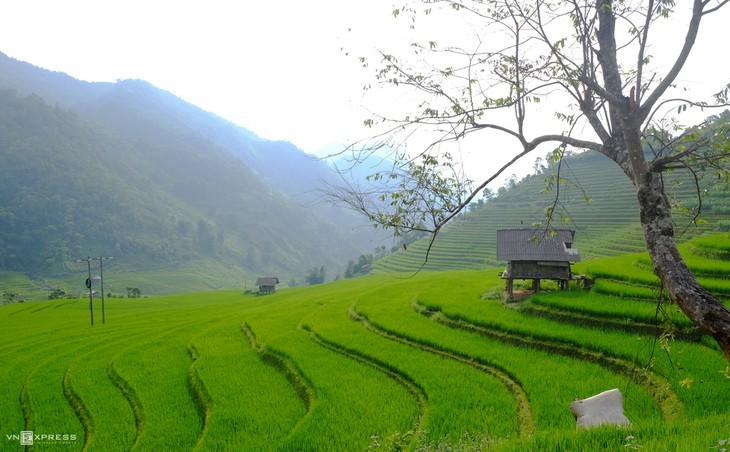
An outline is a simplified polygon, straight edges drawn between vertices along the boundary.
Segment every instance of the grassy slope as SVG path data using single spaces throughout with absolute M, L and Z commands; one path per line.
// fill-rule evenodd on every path
M 246 289 L 256 289 L 255 282 L 257 277 L 264 276 L 252 274 L 241 268 L 224 265 L 211 259 L 202 259 L 191 264 L 181 265 L 179 267 L 132 269 L 127 266 L 123 266 L 114 261 L 104 261 L 104 294 L 111 293 L 116 296 L 126 296 L 128 287 L 135 287 L 140 289 L 143 296 L 150 296 L 175 293 L 188 293 L 203 290 L 215 290 L 241 288 Z M 19 272 L 0 272 L 0 293 L 7 290 L 17 293 L 21 299 L 28 301 L 45 300 L 53 289 L 60 288 L 71 294 L 83 297 L 89 293 L 84 284 L 88 274 L 88 270 L 85 261 L 77 265 L 77 273 L 73 276 L 49 278 L 31 278 Z M 92 277 L 99 275 L 98 260 L 92 263 Z M 285 275 L 278 275 L 282 281 L 286 281 Z M 96 282 L 93 290 L 101 290 Z
M 698 337 L 686 322 L 676 322 L 675 341 L 655 340 L 653 303 L 645 297 L 626 298 L 627 291 L 605 286 L 603 292 L 546 293 L 519 304 L 505 305 L 499 300 L 502 284 L 493 268 L 486 271 L 459 271 L 380 275 L 306 288 L 292 288 L 264 298 L 227 291 L 135 299 L 107 299 L 105 325 L 100 324 L 99 301 L 95 302 L 97 325 L 90 327 L 87 299 L 18 304 L 0 307 L 0 424 L 7 433 L 28 430 L 78 435 L 74 448 L 94 450 L 154 449 L 247 450 L 362 450 L 369 446 L 401 444 L 430 449 L 448 443 L 459 448 L 489 446 L 505 450 L 620 449 L 630 440 L 648 450 L 704 450 L 727 438 L 730 390 L 726 360 L 711 342 Z M 631 431 L 604 429 L 578 433 L 567 405 L 575 399 L 615 387 L 622 390 L 627 415 L 633 423 Z M 602 279 L 637 289 L 651 286 L 652 276 L 639 254 L 586 262 L 583 271 L 601 273 Z M 721 288 L 730 275 L 724 260 L 710 259 L 706 250 L 722 251 L 730 236 L 701 242 L 705 253 L 693 253 L 690 264 L 717 270 L 704 280 Z M 2 438 L 2 449 L 21 449 L 18 443 Z M 665 306 L 668 318 L 677 318 L 671 305 Z
M 638 206 L 633 186 L 614 164 L 599 153 L 587 153 L 565 159 L 560 176 L 569 180 L 544 195 L 545 180 L 552 171 L 525 179 L 499 197 L 489 201 L 484 206 L 462 216 L 444 230 L 437 239 L 424 268 L 432 270 L 467 269 L 479 269 L 496 264 L 496 229 L 529 227 L 544 220 L 544 209 L 551 205 L 559 194 L 554 216 L 554 226 L 576 229 L 575 245 L 584 260 L 630 252 L 642 251 L 645 246 L 639 222 Z M 429 240 L 423 239 L 408 246 L 407 250 L 401 249 L 374 264 L 374 269 L 379 272 L 398 271 L 415 271 L 422 266 Z M 681 241 L 713 228 L 717 220 L 727 220 L 729 215 L 708 213 L 703 217 L 709 222 L 687 227 L 691 218 L 677 210 L 675 214 L 678 235 Z M 686 187 L 678 192 L 681 199 L 692 200 Z M 562 223 L 559 214 L 570 216 L 570 222 Z M 587 202 L 584 195 L 593 201 Z M 687 228 L 686 234 L 679 234 Z

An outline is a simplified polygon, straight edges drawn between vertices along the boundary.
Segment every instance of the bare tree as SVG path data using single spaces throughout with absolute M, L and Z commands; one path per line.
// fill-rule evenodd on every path
M 409 58 L 380 50 L 378 62 L 360 59 L 365 67 L 375 66 L 376 86 L 389 86 L 417 98 L 417 108 L 402 117 L 376 115 L 364 122 L 377 132 L 355 153 L 359 157 L 384 143 L 394 147 L 397 164 L 393 171 L 375 174 L 370 188 L 347 186 L 331 192 L 332 196 L 363 212 L 376 224 L 394 229 L 396 233 L 414 230 L 431 231 L 433 240 L 441 228 L 514 163 L 540 146 L 549 145 L 559 153 L 570 148 L 599 152 L 615 162 L 635 186 L 646 244 L 656 272 L 669 294 L 695 325 L 712 335 L 730 360 L 730 312 L 717 298 L 701 286 L 680 255 L 676 245 L 671 205 L 663 181 L 663 173 L 683 168 L 696 176 L 707 171 L 727 185 L 730 155 L 727 114 L 714 117 L 710 126 L 685 127 L 671 117 L 691 107 L 700 108 L 727 106 L 730 85 L 723 86 L 713 99 L 702 100 L 673 97 L 675 84 L 695 44 L 704 17 L 720 13 L 730 0 L 693 0 L 690 11 L 677 10 L 673 0 L 426 0 L 393 11 L 394 16 L 410 18 L 411 27 L 436 15 L 462 14 L 476 39 L 471 49 L 453 45 L 442 48 L 433 40 L 412 44 Z M 485 138 L 500 134 L 514 142 L 514 158 L 478 184 L 469 184 L 448 152 L 449 145 L 478 133 Z M 670 21 L 681 12 L 689 13 L 689 22 L 683 26 L 684 42 L 676 48 L 668 48 L 652 34 L 662 21 Z M 668 66 L 655 64 L 650 52 L 654 47 L 675 55 Z M 416 153 L 398 150 L 404 142 L 413 143 L 416 136 L 429 136 Z M 542 133 L 546 111 L 559 120 L 551 133 Z M 674 33 L 681 32 L 673 22 Z

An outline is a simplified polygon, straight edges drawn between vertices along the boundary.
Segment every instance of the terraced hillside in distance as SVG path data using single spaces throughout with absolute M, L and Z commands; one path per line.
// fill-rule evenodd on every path
M 405 250 L 401 248 L 375 263 L 373 267 L 375 272 L 415 271 L 423 266 L 426 270 L 479 269 L 496 265 L 496 229 L 526 228 L 545 220 L 545 209 L 557 201 L 552 222 L 554 227 L 576 229 L 574 246 L 580 251 L 582 260 L 644 250 L 645 244 L 639 221 L 638 204 L 633 186 L 616 165 L 600 154 L 591 152 L 567 157 L 562 163 L 560 174 L 565 181 L 546 192 L 546 179 L 557 170 L 555 166 L 541 174 L 527 177 L 495 198 L 456 219 L 440 233 L 431 250 L 428 261 L 424 264 L 429 239 L 424 238 L 409 245 Z M 724 227 L 730 226 L 730 194 L 714 191 L 712 201 L 704 200 L 702 220 L 692 224 L 692 215 L 683 209 L 697 207 L 690 181 L 683 181 L 682 186 L 676 189 L 676 196 L 685 203 L 675 211 L 676 231 L 681 242 L 701 233 L 718 228 L 718 222 Z M 671 188 L 675 181 L 667 180 L 666 185 Z
M 101 323 L 99 302 L 95 300 L 96 326 L 90 326 L 89 300 L 57 300 L 0 306 L 0 450 L 23 450 L 21 432 L 34 432 L 33 450 L 121 451 L 126 450 L 438 450 L 720 450 L 730 437 L 730 367 L 716 345 L 693 328 L 669 301 L 656 305 L 660 292 L 643 253 L 590 260 L 579 264 L 579 270 L 597 278 L 593 289 L 548 290 L 513 304 L 502 301 L 504 285 L 495 266 L 484 269 L 375 275 L 314 286 L 285 289 L 269 296 L 256 296 L 233 290 L 135 299 L 106 299 L 106 324 Z M 729 234 L 701 236 L 682 246 L 688 261 L 709 289 L 730 302 Z M 631 427 L 578 430 L 569 403 L 614 388 L 620 389 Z
M 106 260 L 103 265 L 104 287 L 106 296 L 119 297 L 127 296 L 128 292 L 127 288 L 138 288 L 141 292 L 141 296 L 239 288 L 253 288 L 257 277 L 242 275 L 239 268 L 229 266 L 211 259 L 203 259 L 193 262 L 181 262 L 178 266 L 170 267 L 130 269 L 121 259 Z M 88 273 L 86 259 L 79 263 L 75 263 L 77 273 L 64 276 L 52 277 L 31 276 L 20 272 L 0 272 L 0 296 L 5 291 L 14 293 L 19 300 L 29 301 L 46 300 L 55 288 L 77 296 L 89 295 L 85 283 Z M 92 263 L 92 279 L 100 275 L 98 260 Z M 98 290 L 99 281 L 95 279 L 93 289 Z

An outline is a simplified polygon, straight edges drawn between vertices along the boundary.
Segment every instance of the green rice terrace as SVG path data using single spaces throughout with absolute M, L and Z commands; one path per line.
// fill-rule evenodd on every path
M 575 244 L 583 260 L 646 250 L 639 220 L 639 211 L 635 188 L 616 165 L 598 153 L 584 153 L 564 158 L 560 172 L 561 184 L 552 181 L 552 189 L 546 190 L 546 180 L 557 171 L 556 167 L 549 168 L 541 174 L 529 176 L 472 211 L 463 215 L 444 228 L 430 250 L 428 261 L 423 265 L 429 240 L 421 239 L 377 261 L 373 268 L 377 272 L 429 270 L 480 269 L 496 265 L 496 230 L 525 227 L 544 222 L 546 208 L 554 204 L 553 223 L 557 228 L 566 227 L 576 230 Z M 697 201 L 691 183 L 687 180 L 665 181 L 669 188 L 677 181 L 683 182 L 670 190 L 677 204 L 674 214 L 676 231 L 680 242 L 707 231 L 730 229 L 730 197 L 721 187 L 710 191 L 703 201 L 701 219 L 693 222 L 693 209 L 697 207 Z
M 509 450 L 725 450 L 730 442 L 730 367 L 714 342 L 694 329 L 673 304 L 663 300 L 646 254 L 623 254 L 578 263 L 574 270 L 597 279 L 592 289 L 546 290 L 516 302 L 505 302 L 498 266 L 477 270 L 382 274 L 309 287 L 288 288 L 267 296 L 224 291 L 130 299 L 106 299 L 106 324 L 101 323 L 100 300 L 95 300 L 96 326 L 90 326 L 88 299 L 17 303 L 0 307 L 0 450 L 22 450 L 23 432 L 31 432 L 33 450 L 167 451 L 180 450 Z M 688 262 L 706 286 L 727 303 L 730 299 L 730 236 L 724 233 L 703 235 L 681 246 Z M 620 389 L 631 426 L 578 429 L 568 404 L 613 388 Z

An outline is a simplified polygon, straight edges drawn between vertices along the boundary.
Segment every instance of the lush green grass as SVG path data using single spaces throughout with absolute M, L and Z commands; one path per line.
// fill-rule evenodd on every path
M 699 237 L 692 242 L 693 248 L 697 250 L 699 254 L 704 254 L 709 255 L 708 257 L 721 259 L 722 258 L 726 259 L 730 253 L 730 234 L 716 234 Z
M 326 340 L 339 344 L 345 352 L 380 363 L 415 384 L 425 395 L 419 426 L 429 430 L 418 439 L 433 441 L 449 434 L 490 430 L 499 437 L 517 434 L 519 421 L 515 415 L 515 402 L 498 378 L 478 367 L 466 366 L 461 362 L 452 359 L 446 360 L 428 350 L 414 349 L 413 345 L 406 342 L 393 342 L 391 338 L 376 334 L 348 318 L 341 311 L 322 312 L 316 319 L 308 320 L 308 327 L 322 335 Z M 444 378 L 448 374 L 449 383 L 445 385 Z
M 544 350 L 527 348 L 520 344 L 514 344 L 498 339 L 455 330 L 439 323 L 431 322 L 419 314 L 406 302 L 396 304 L 370 301 L 360 307 L 373 323 L 395 335 L 402 335 L 417 343 L 423 343 L 435 348 L 465 355 L 470 359 L 505 370 L 521 385 L 530 401 L 536 431 L 574 427 L 572 415 L 564 409 L 565 405 L 576 398 L 598 392 L 607 385 L 614 387 L 622 385 L 624 378 L 599 365 L 574 359 L 567 356 L 559 356 Z M 637 404 L 642 408 L 636 411 L 647 419 L 659 418 L 659 410 L 645 394 L 637 396 Z M 570 374 L 571 378 L 560 377 Z
M 654 299 L 658 294 L 660 286 L 660 280 L 651 272 L 652 264 L 646 252 L 635 254 L 625 254 L 605 259 L 585 261 L 575 266 L 573 271 L 586 273 L 600 280 L 599 291 L 606 294 L 641 299 Z M 708 254 L 694 254 L 695 240 L 679 247 L 685 261 L 697 276 L 699 281 L 709 290 L 715 293 L 723 299 L 730 299 L 730 263 L 722 257 L 717 258 L 718 254 L 713 252 Z M 725 235 L 717 235 L 700 236 L 704 243 L 711 243 L 716 236 L 722 239 L 716 242 L 723 245 Z M 708 247 L 705 249 L 717 249 Z
M 118 297 L 127 295 L 127 287 L 140 288 L 142 296 L 151 296 L 175 293 L 198 292 L 202 290 L 248 289 L 256 290 L 255 282 L 257 277 L 263 275 L 249 275 L 242 268 L 229 266 L 213 261 L 199 261 L 192 265 L 182 265 L 178 267 L 158 268 L 134 268 L 128 263 L 117 259 L 104 262 L 104 294 Z M 88 290 L 85 286 L 85 281 L 88 276 L 88 270 L 85 261 L 77 266 L 77 275 L 52 278 L 34 278 L 18 272 L 0 272 L 0 296 L 5 289 L 15 292 L 21 300 L 31 301 L 46 300 L 53 289 L 60 289 L 75 297 L 88 297 Z M 99 275 L 98 260 L 92 264 L 92 278 Z M 93 289 L 101 291 L 100 285 L 95 280 Z M 283 282 L 286 275 L 279 275 Z
M 17 272 L 0 272 L 0 298 L 5 292 L 9 292 L 13 293 L 16 300 L 41 300 L 47 298 L 52 289 L 52 283 L 45 281 L 33 280 L 23 273 Z M 0 299 L 0 304 L 2 303 L 2 299 Z
M 546 293 L 532 296 L 526 305 L 548 308 L 552 313 L 563 312 L 607 320 L 625 321 L 627 329 L 633 324 L 655 325 L 665 320 L 669 321 L 681 328 L 692 329 L 692 324 L 676 305 L 665 300 L 658 306 L 655 300 L 645 300 L 629 299 L 613 294 L 603 295 L 594 290 L 588 297 L 586 293 L 578 291 L 572 291 L 568 293 Z M 618 289 L 620 294 L 624 294 L 623 287 Z M 606 285 L 602 289 L 609 289 Z
M 359 450 L 371 448 L 538 450 L 618 450 L 629 444 L 649 450 L 707 450 L 728 437 L 730 388 L 727 362 L 712 341 L 679 335 L 672 339 L 671 321 L 680 331 L 692 329 L 670 303 L 658 314 L 653 300 L 621 297 L 623 288 L 654 291 L 655 279 L 638 254 L 586 262 L 581 271 L 600 273 L 609 284 L 602 293 L 577 289 L 566 292 L 548 291 L 521 302 L 505 304 L 501 299 L 503 284 L 495 267 L 482 271 L 420 272 L 372 276 L 311 287 L 280 290 L 276 295 L 257 297 L 238 290 L 133 299 L 106 299 L 107 324 L 102 324 L 96 299 L 97 325 L 89 326 L 88 300 L 59 300 L 0 306 L 0 425 L 6 435 L 24 431 L 77 435 L 74 444 L 59 446 L 72 450 Z M 621 389 L 632 429 L 605 428 L 578 432 L 568 403 L 615 387 Z M 2 437 L 2 450 L 20 450 L 19 442 Z M 713 267 L 706 253 L 692 262 Z

